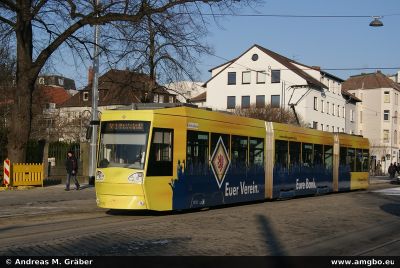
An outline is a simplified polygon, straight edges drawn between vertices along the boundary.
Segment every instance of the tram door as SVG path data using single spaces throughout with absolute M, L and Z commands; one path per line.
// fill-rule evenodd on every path
M 172 206 L 171 202 L 172 198 L 170 183 L 172 180 L 174 173 L 173 165 L 174 137 L 174 129 L 164 128 L 153 128 L 149 157 L 145 182 L 145 193 L 149 209 L 154 210 L 170 210 Z

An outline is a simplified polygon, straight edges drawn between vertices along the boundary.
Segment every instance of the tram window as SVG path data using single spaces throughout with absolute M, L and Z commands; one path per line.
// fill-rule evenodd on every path
M 291 141 L 290 143 L 289 141 L 289 157 L 290 167 L 297 167 L 299 166 L 301 161 L 300 162 L 301 156 L 300 158 L 301 152 L 301 143 L 299 142 L 295 142 Z
M 347 157 L 347 148 L 345 147 L 340 147 L 340 165 L 342 166 L 346 166 L 348 164 Z
M 322 166 L 323 162 L 323 145 L 318 144 L 314 144 L 314 157 L 313 164 L 316 166 Z
M 313 152 L 313 144 L 303 143 L 302 146 L 302 156 L 303 166 L 312 167 L 313 163 L 313 156 L 312 158 Z
M 186 160 L 188 166 L 195 166 L 208 165 L 209 155 L 209 132 L 189 131 L 187 133 L 187 156 Z
M 148 176 L 173 176 L 173 129 L 168 129 L 154 128 L 153 132 L 152 143 L 150 149 L 149 161 L 147 171 Z
M 362 171 L 365 172 L 369 172 L 369 150 L 364 149 L 363 152 L 363 158 Z
M 263 166 L 264 162 L 264 139 L 260 138 L 254 138 L 250 137 L 249 142 L 250 146 L 249 147 L 249 165 L 252 166 Z
M 363 158 L 362 149 L 356 149 L 356 155 L 355 157 L 356 167 L 355 171 L 357 172 L 361 172 L 362 170 L 362 162 Z
M 332 169 L 333 161 L 333 147 L 329 145 L 324 145 L 324 163 L 325 169 L 329 170 Z
M 212 155 L 215 149 L 219 139 L 221 137 L 225 147 L 229 155 L 230 149 L 230 136 L 227 134 L 225 134 L 211 133 L 211 155 Z
M 232 136 L 232 164 L 238 166 L 245 165 L 247 161 L 248 140 L 248 138 L 243 136 Z
M 280 140 L 276 140 L 275 143 L 275 166 L 278 167 L 283 168 L 287 168 L 288 158 L 288 141 Z
M 355 149 L 353 148 L 348 148 L 347 152 L 348 156 L 347 154 L 348 160 L 347 162 L 350 166 L 350 171 L 353 172 L 355 171 L 355 157 L 356 157 L 355 153 Z

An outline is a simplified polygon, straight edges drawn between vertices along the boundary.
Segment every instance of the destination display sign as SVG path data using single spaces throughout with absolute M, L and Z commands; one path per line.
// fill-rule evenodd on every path
M 149 127 L 149 123 L 148 122 L 138 121 L 110 121 L 106 122 L 103 122 L 102 127 L 102 132 L 105 133 L 127 133 L 142 132 L 147 131 Z

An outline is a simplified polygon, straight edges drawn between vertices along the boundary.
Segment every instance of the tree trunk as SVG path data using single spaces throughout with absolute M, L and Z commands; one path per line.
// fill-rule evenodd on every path
M 27 144 L 29 139 L 31 123 L 32 95 L 34 89 L 35 79 L 38 72 L 36 67 L 34 69 L 32 58 L 32 32 L 31 13 L 30 9 L 31 5 L 31 0 L 18 0 L 19 7 L 23 11 L 18 13 L 16 27 L 17 53 L 16 90 L 14 94 L 14 101 L 12 109 L 10 128 L 8 135 L 8 143 L 7 147 L 9 159 L 14 163 L 21 162 L 25 162 L 26 158 L 26 152 Z
M 8 146 L 7 144 L 8 157 L 12 162 L 17 163 L 25 162 L 26 158 L 26 153 L 27 143 L 29 139 L 30 132 L 31 118 L 31 110 L 32 94 L 31 94 L 34 84 L 35 83 L 29 83 L 28 79 L 24 79 L 18 82 L 15 94 L 14 103 L 12 108 L 10 129 L 8 135 Z

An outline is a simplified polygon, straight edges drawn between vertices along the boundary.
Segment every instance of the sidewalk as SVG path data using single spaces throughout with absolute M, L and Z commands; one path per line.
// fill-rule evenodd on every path
M 370 176 L 370 184 L 375 184 L 388 183 L 392 182 L 396 183 L 396 179 L 390 179 L 390 177 L 386 175 L 387 176 Z

